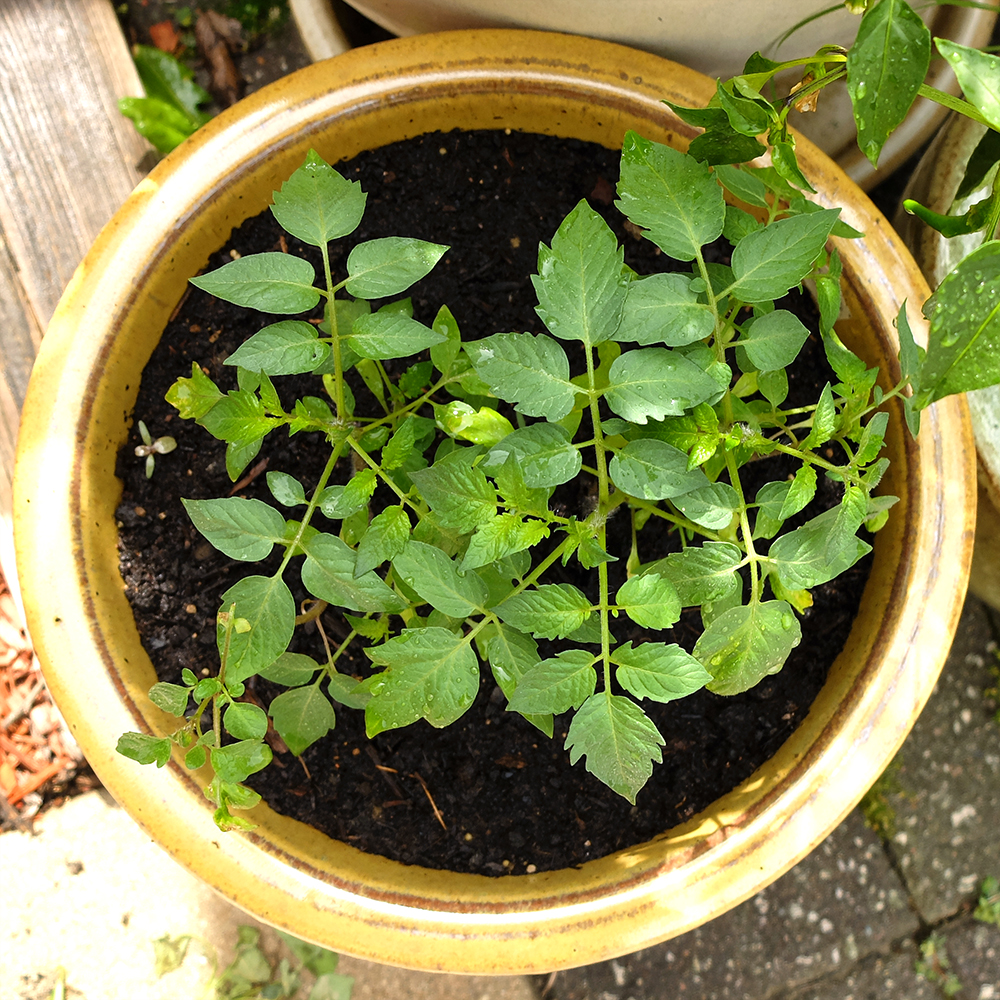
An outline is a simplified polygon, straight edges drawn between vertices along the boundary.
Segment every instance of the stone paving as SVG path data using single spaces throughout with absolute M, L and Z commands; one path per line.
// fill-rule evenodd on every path
M 997 684 L 996 619 L 977 599 L 968 599 L 954 646 L 937 688 L 892 767 L 893 779 L 883 799 L 889 826 L 887 843 L 866 826 L 857 809 L 819 848 L 773 885 L 712 923 L 663 944 L 632 955 L 535 980 L 547 1000 L 830 1000 L 935 1000 L 954 994 L 962 1000 L 1000 1000 L 1000 927 L 976 921 L 971 915 L 981 883 L 989 875 L 1000 878 L 1000 726 L 995 718 L 996 706 L 984 693 Z M 920 947 L 934 933 L 934 957 L 922 957 Z

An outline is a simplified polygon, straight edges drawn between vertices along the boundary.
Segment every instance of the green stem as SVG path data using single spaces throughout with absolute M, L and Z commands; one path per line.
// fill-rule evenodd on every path
M 282 562 L 273 577 L 280 577 L 298 548 L 310 521 L 319 503 L 319 496 L 325 488 L 342 450 L 343 442 L 341 441 L 333 449 L 317 485 L 310 499 L 295 536 L 291 543 L 287 547 Z
M 750 565 L 751 577 L 751 591 L 750 604 L 759 602 L 762 583 L 759 575 L 758 562 L 760 558 L 755 552 L 748 514 L 748 509 L 738 471 L 735 459 L 730 451 L 726 451 L 725 456 L 731 484 L 738 496 L 740 528 Z
M 992 129 L 993 125 L 969 102 L 926 84 L 921 84 L 918 91 L 919 96 L 927 98 L 949 109 L 957 112 L 987 127 Z
M 327 312 L 329 319 L 332 353 L 334 361 L 334 398 L 337 418 L 342 421 L 346 416 L 346 409 L 343 382 L 343 372 L 342 355 L 335 300 L 335 293 L 327 243 L 323 243 L 320 247 L 326 285 L 328 292 Z

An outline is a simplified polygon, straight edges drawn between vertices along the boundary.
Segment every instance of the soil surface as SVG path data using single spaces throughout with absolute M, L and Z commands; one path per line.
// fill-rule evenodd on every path
M 336 729 L 296 759 L 276 744 L 275 764 L 248 781 L 275 808 L 369 852 L 424 866 L 494 875 L 568 867 L 645 841 L 686 820 L 742 781 L 775 752 L 804 718 L 851 626 L 869 568 L 865 560 L 836 581 L 814 590 L 815 605 L 802 616 L 803 639 L 782 671 L 741 696 L 723 698 L 704 691 L 671 705 L 642 704 L 666 740 L 663 759 L 633 806 L 569 759 L 562 746 L 571 716 L 558 717 L 551 741 L 506 705 L 487 667 L 475 703 L 457 723 L 440 731 L 422 722 L 367 740 L 361 712 L 338 708 Z M 642 275 L 681 267 L 629 229 L 613 204 L 619 154 L 589 144 L 518 133 L 454 133 L 425 136 L 361 155 L 337 168 L 368 191 L 368 208 L 360 230 L 333 245 L 334 278 L 343 277 L 345 257 L 356 241 L 404 234 L 447 244 L 452 248 L 434 271 L 411 290 L 416 318 L 430 324 L 441 303 L 450 306 L 467 341 L 502 331 L 543 331 L 531 283 L 540 239 L 548 243 L 562 218 L 585 196 L 625 244 L 626 262 Z M 176 452 L 158 458 L 151 480 L 132 451 L 140 441 L 136 430 L 119 456 L 118 473 L 126 485 L 119 511 L 121 568 L 143 641 L 162 680 L 177 681 L 184 666 L 203 676 L 218 672 L 214 619 L 222 593 L 244 574 L 274 572 L 278 557 L 259 564 L 236 563 L 219 553 L 192 528 L 179 499 L 239 495 L 272 501 L 262 471 L 235 491 L 224 470 L 224 446 L 191 422 L 181 421 L 162 398 L 172 382 L 198 362 L 224 390 L 235 386 L 235 376 L 222 362 L 244 339 L 274 319 L 220 302 L 192 288 L 176 313 L 144 375 L 135 413 L 155 436 L 170 434 L 179 442 Z M 266 466 L 314 484 L 329 452 L 316 435 L 276 433 L 264 442 Z M 238 254 L 287 249 L 319 263 L 315 249 L 298 245 L 266 213 L 242 225 L 209 264 L 214 269 Z M 815 335 L 790 377 L 791 399 L 814 401 L 830 375 Z M 673 630 L 649 634 L 622 618 L 613 625 L 617 641 L 652 639 L 692 647 L 701 627 L 697 612 L 689 611 Z M 277 379 L 284 404 L 303 394 L 324 395 L 319 378 Z M 586 513 L 592 487 L 584 480 L 576 493 L 562 487 L 552 501 L 571 513 Z M 573 562 L 549 580 L 572 582 L 596 599 L 596 575 Z M 656 559 L 678 545 L 665 531 L 640 536 L 642 561 Z M 321 636 L 313 625 L 298 629 L 291 648 L 325 660 Z M 340 671 L 367 677 L 371 664 L 357 639 L 338 663 Z M 770 459 L 748 472 L 748 490 L 793 471 Z M 838 501 L 839 487 L 827 481 L 799 522 Z M 327 609 L 321 622 L 331 644 L 348 633 L 340 614 Z M 626 519 L 609 521 L 609 552 L 630 544 Z M 247 693 L 265 707 L 281 689 L 257 677 Z M 359 413 L 377 404 L 352 372 Z M 782 302 L 811 324 L 812 304 L 798 297 Z M 293 569 L 285 577 L 298 601 L 306 596 Z M 612 589 L 623 579 L 624 557 L 612 567 Z M 728 246 L 720 240 L 713 257 L 728 263 Z M 334 480 L 344 482 L 351 472 L 342 460 Z

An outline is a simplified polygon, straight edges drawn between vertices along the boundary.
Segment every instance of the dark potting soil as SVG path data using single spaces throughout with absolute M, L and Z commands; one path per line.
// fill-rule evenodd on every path
M 458 723 L 439 731 L 422 722 L 366 739 L 362 712 L 338 707 L 336 729 L 296 759 L 276 740 L 274 764 L 248 781 L 274 807 L 363 850 L 427 867 L 497 875 L 572 866 L 645 841 L 686 820 L 743 780 L 774 754 L 805 716 L 850 629 L 869 568 L 866 560 L 832 583 L 813 590 L 815 604 L 802 615 L 803 638 L 782 671 L 741 696 L 724 698 L 705 691 L 670 705 L 642 704 L 666 740 L 663 759 L 633 806 L 569 760 L 563 744 L 571 716 L 557 717 L 553 741 L 506 707 L 488 667 L 484 667 L 478 698 Z M 538 241 L 549 242 L 560 221 L 583 196 L 605 217 L 625 247 L 626 262 L 641 274 L 681 267 L 629 228 L 613 204 L 619 154 L 582 142 L 507 132 L 434 134 L 362 154 L 338 168 L 368 191 L 368 207 L 360 230 L 332 247 L 335 278 L 343 277 L 346 255 L 355 242 L 385 235 L 415 236 L 452 246 L 436 269 L 411 290 L 416 318 L 429 324 L 442 303 L 452 308 L 466 341 L 505 331 L 543 332 L 529 275 L 535 271 Z M 121 570 L 142 638 L 161 680 L 177 682 L 184 666 L 203 677 L 218 672 L 214 619 L 223 592 L 245 574 L 274 572 L 278 554 L 260 564 L 235 563 L 214 549 L 192 526 L 179 500 L 236 494 L 272 502 L 262 472 L 234 488 L 225 473 L 224 446 L 163 402 L 168 387 L 197 361 L 224 390 L 235 386 L 234 370 L 222 362 L 244 339 L 274 318 L 218 301 L 191 287 L 145 370 L 135 412 L 155 436 L 170 434 L 179 442 L 176 452 L 158 458 L 151 480 L 133 450 L 141 442 L 135 428 L 117 463 L 125 491 L 118 511 Z M 312 488 L 329 452 L 318 435 L 275 433 L 266 440 L 260 459 Z M 268 212 L 243 224 L 208 264 L 215 269 L 236 254 L 289 249 L 320 264 L 315 250 L 283 235 Z M 790 376 L 791 400 L 814 401 L 830 375 L 815 335 Z M 700 615 L 689 609 L 674 630 L 650 635 L 623 617 L 612 623 L 616 640 L 678 642 L 690 651 L 700 631 Z M 597 486 L 583 478 L 579 487 L 562 486 L 552 500 L 562 513 L 587 515 Z M 548 579 L 573 583 L 597 601 L 597 573 L 583 570 L 575 559 Z M 648 529 L 640 538 L 640 556 L 647 563 L 679 545 L 671 534 Z M 787 476 L 794 468 L 770 459 L 747 468 L 746 489 Z M 304 394 L 324 395 L 318 377 L 276 380 L 284 403 Z M 325 661 L 322 639 L 313 623 L 298 629 L 291 648 Z M 339 671 L 367 677 L 372 666 L 356 639 L 338 662 Z M 627 552 L 631 537 L 628 518 L 610 520 L 608 550 Z M 344 640 L 349 628 L 338 613 L 329 608 L 320 619 L 332 646 Z M 800 522 L 838 501 L 840 488 L 828 480 Z M 255 677 L 246 694 L 265 707 L 282 689 Z M 360 414 L 378 406 L 354 373 L 350 376 Z M 810 300 L 796 296 L 782 302 L 816 329 Z M 610 565 L 612 591 L 624 580 L 624 558 Z M 299 602 L 305 597 L 294 568 L 285 578 Z M 714 258 L 727 263 L 729 248 L 720 240 Z M 334 480 L 344 482 L 351 472 L 343 459 Z M 542 643 L 543 657 L 561 647 Z

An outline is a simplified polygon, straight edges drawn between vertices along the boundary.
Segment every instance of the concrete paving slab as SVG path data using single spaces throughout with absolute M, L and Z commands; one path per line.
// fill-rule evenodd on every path
M 962 905 L 974 899 L 983 877 L 1000 874 L 1000 729 L 993 717 L 995 708 L 984 696 L 984 690 L 997 683 L 989 668 L 996 663 L 994 636 L 984 605 L 971 598 L 966 605 L 953 648 L 935 691 L 898 756 L 899 769 L 896 775 L 901 791 L 887 796 L 895 813 L 897 831 L 890 846 L 915 905 L 925 922 L 932 925 L 956 913 Z
M 888 956 L 878 955 L 870 956 L 861 962 L 846 976 L 828 977 L 782 996 L 780 1000 L 942 1000 L 942 994 L 937 987 L 915 973 L 915 964 L 919 955 L 915 944 L 907 940 L 898 952 Z
M 0 835 L 0 865 L 4 889 L 0 913 L 0 996 L 5 1000 L 49 1000 L 58 967 L 64 968 L 72 1000 L 168 1000 L 200 996 L 211 966 L 194 947 L 182 966 L 162 979 L 156 979 L 152 939 L 187 934 L 205 939 L 218 951 L 221 969 L 231 961 L 239 924 L 261 928 L 261 945 L 268 955 L 288 955 L 276 934 L 224 900 L 163 853 L 104 792 L 91 792 L 37 818 L 35 836 L 14 831 Z M 343 956 L 338 972 L 355 977 L 354 1000 L 400 997 L 415 1000 L 534 1000 L 535 993 L 527 977 L 475 977 L 407 972 Z
M 968 917 L 964 917 L 940 927 L 938 931 L 944 941 L 945 951 L 950 962 L 951 970 L 962 985 L 962 991 L 958 996 L 964 1000 L 1000 1000 L 1000 927 L 980 922 Z
M 880 842 L 855 812 L 819 848 L 776 883 L 716 921 L 666 943 L 614 961 L 600 963 L 558 974 L 549 995 L 559 1000 L 676 1000 L 685 996 L 705 1000 L 766 1000 L 824 975 L 847 970 L 860 958 L 875 952 L 888 952 L 892 944 L 915 933 L 919 922 L 909 908 L 904 888 L 889 864 Z

